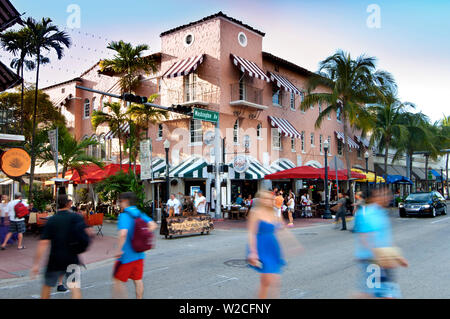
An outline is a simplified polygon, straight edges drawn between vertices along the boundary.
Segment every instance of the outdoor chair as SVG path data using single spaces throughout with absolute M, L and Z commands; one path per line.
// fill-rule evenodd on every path
M 104 214 L 102 213 L 96 213 L 98 214 L 89 215 L 88 218 L 88 225 L 92 227 L 97 227 L 97 236 L 100 235 L 103 237 L 102 229 L 103 225 Z

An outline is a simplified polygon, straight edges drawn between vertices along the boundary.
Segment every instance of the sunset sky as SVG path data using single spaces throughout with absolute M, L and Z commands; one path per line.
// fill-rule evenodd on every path
M 121 1 L 115 0 L 41 0 L 37 1 L 23 0 L 11 0 L 19 12 L 35 18 L 49 17 L 72 36 L 74 45 L 60 62 L 51 54 L 52 63 L 43 69 L 41 87 L 74 78 L 103 58 L 112 56 L 105 47 L 109 41 L 122 39 L 136 44 L 143 43 L 149 44 L 153 53 L 160 50 L 159 34 L 164 31 L 220 11 L 266 33 L 263 44 L 264 50 L 311 70 L 317 72 L 319 62 L 340 48 L 354 55 L 366 54 L 378 58 L 378 68 L 391 72 L 397 81 L 399 88 L 399 95 L 402 100 L 412 102 L 434 121 L 442 118 L 443 114 L 450 115 L 450 103 L 448 99 L 450 84 L 450 1 L 438 0 L 429 1 L 407 0 L 360 1 L 318 0 L 274 1 L 264 0 L 240 1 L 234 0 L 220 1 L 210 0 L 184 1 L 166 0 L 162 1 L 136 0 Z M 70 4 L 78 5 L 81 10 L 81 28 L 69 29 L 67 25 L 68 14 L 67 9 Z M 380 28 L 369 28 L 366 21 L 370 15 L 366 8 L 375 3 L 380 9 Z M 0 50 L 1 60 L 9 64 L 9 55 Z M 25 80 L 33 82 L 33 73 L 28 73 Z

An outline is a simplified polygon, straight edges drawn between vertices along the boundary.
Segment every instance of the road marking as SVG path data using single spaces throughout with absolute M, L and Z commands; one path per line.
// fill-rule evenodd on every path
M 0 291 L 2 289 L 10 289 L 22 287 L 27 286 L 25 285 L 10 285 L 12 286 L 8 286 L 0 287 Z
M 446 217 L 446 218 L 441 219 L 431 222 L 431 224 L 433 224 L 444 221 L 450 219 L 450 217 Z

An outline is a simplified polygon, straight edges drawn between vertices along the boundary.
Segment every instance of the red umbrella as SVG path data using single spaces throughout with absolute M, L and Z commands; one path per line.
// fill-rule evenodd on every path
M 367 178 L 365 174 L 360 173 L 351 171 L 351 179 L 365 179 Z M 347 170 L 345 169 L 340 169 L 342 170 L 338 170 L 338 174 L 341 173 L 347 177 Z
M 319 169 L 309 166 L 299 166 L 301 167 L 297 167 L 290 169 L 289 169 L 265 176 L 264 178 L 273 180 L 274 179 L 316 179 L 321 178 L 320 172 Z
M 86 180 L 90 183 L 94 183 L 99 182 L 109 177 L 110 176 L 114 175 L 120 171 L 120 164 L 111 164 L 106 166 L 102 169 L 98 170 L 87 176 Z M 131 169 L 132 171 L 134 167 L 133 165 L 126 164 L 122 164 L 122 171 L 126 173 Z M 136 165 L 136 173 L 139 174 L 141 169 L 140 165 Z
M 336 171 L 334 170 L 330 170 L 328 167 L 328 179 L 331 180 L 335 180 L 336 178 Z M 341 180 L 348 180 L 346 172 L 344 174 L 343 170 L 338 170 L 338 179 Z M 317 170 L 321 171 L 320 172 L 320 177 L 321 179 L 325 179 L 325 168 L 321 168 Z
M 82 174 L 81 179 L 77 170 L 70 170 L 66 172 L 65 178 L 72 182 L 76 184 L 82 184 L 86 183 L 86 181 L 87 177 L 95 172 L 99 171 L 102 169 L 101 168 L 94 164 L 88 164 L 90 165 L 85 165 L 81 167 Z M 59 174 L 59 177 L 62 177 L 62 174 Z

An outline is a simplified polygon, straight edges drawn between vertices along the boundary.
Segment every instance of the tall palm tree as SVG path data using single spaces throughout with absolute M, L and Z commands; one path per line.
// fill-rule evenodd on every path
M 146 105 L 140 104 L 131 104 L 128 109 L 127 113 L 130 115 L 131 119 L 136 125 L 139 129 L 138 135 L 141 131 L 145 131 L 145 137 L 148 138 L 148 130 L 150 123 L 155 124 L 160 122 L 168 118 L 168 112 Z M 153 103 L 158 96 L 158 94 L 152 94 L 148 99 L 149 103 Z
M 98 145 L 98 142 L 92 139 L 85 139 L 81 141 L 77 141 L 69 132 L 66 127 L 58 127 L 58 149 L 59 157 L 58 162 L 62 167 L 62 178 L 64 178 L 68 170 L 76 170 L 81 177 L 83 173 L 82 167 L 89 164 L 94 164 L 100 167 L 103 167 L 102 162 L 95 157 L 87 154 L 86 151 L 89 146 L 94 146 Z M 39 156 L 42 161 L 41 166 L 45 163 L 50 161 L 54 161 L 52 151 L 50 145 L 47 145 Z
M 122 105 L 117 102 L 109 102 L 104 105 L 110 108 L 111 112 L 107 113 L 100 111 L 93 111 L 91 121 L 94 129 L 103 124 L 107 124 L 112 131 L 116 132 L 119 142 L 120 169 L 122 169 L 122 144 L 124 133 L 121 128 L 122 124 L 128 121 L 128 117 L 127 113 L 122 111 Z
M 36 134 L 36 118 L 38 99 L 39 76 L 41 61 L 41 57 L 43 53 L 52 51 L 56 52 L 58 59 L 62 59 L 64 50 L 64 46 L 69 49 L 71 42 L 69 35 L 65 32 L 59 30 L 57 26 L 53 25 L 51 18 L 44 18 L 39 22 L 30 17 L 25 22 L 24 31 L 29 42 L 29 55 L 34 57 L 36 62 L 35 102 L 33 116 L 32 141 L 31 143 L 32 147 L 30 177 L 29 200 L 32 201 L 32 192 L 36 159 L 37 155 L 35 151 L 35 147 L 34 142 Z
M 362 55 L 354 59 L 347 53 L 339 49 L 335 54 L 320 62 L 319 67 L 319 74 L 311 77 L 309 82 L 308 93 L 301 104 L 300 108 L 305 111 L 311 106 L 320 103 L 328 105 L 319 115 L 314 126 L 320 127 L 324 118 L 333 112 L 341 111 L 344 130 L 344 140 L 346 143 L 349 135 L 349 126 L 361 129 L 364 131 L 368 129 L 368 115 L 365 105 L 382 101 L 385 99 L 385 91 L 389 88 L 395 87 L 395 83 L 391 75 L 384 71 L 377 71 L 375 64 L 376 58 Z M 346 163 L 348 176 L 351 176 L 351 166 L 348 149 L 345 142 L 343 150 Z M 323 86 L 331 89 L 332 93 L 312 93 L 319 86 Z
M 148 73 L 157 71 L 157 63 L 150 58 L 143 56 L 144 51 L 148 50 L 149 46 L 144 44 L 135 46 L 122 40 L 118 42 L 112 41 L 107 48 L 116 52 L 115 56 L 111 59 L 102 60 L 100 64 L 100 69 L 103 71 L 107 70 L 112 71 L 120 77 L 120 86 L 123 93 L 133 93 L 139 85 L 139 78 L 142 71 Z
M 402 121 L 402 114 L 408 106 L 414 107 L 414 105 L 407 102 L 403 103 L 399 102 L 392 94 L 386 97 L 386 103 L 372 105 L 368 107 L 368 112 L 373 115 L 373 119 L 370 142 L 370 146 L 377 145 L 378 149 L 381 153 L 384 149 L 384 171 L 387 175 L 387 170 L 389 150 L 394 140 L 399 144 L 404 143 L 409 136 L 407 128 Z

